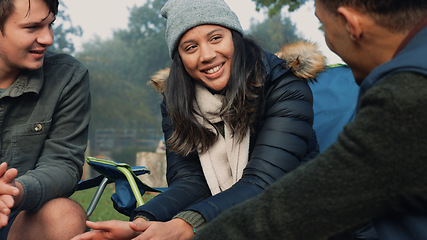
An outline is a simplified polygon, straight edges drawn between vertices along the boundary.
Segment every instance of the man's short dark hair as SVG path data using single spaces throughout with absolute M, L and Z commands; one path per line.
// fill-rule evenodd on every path
M 14 9 L 14 1 L 16 0 L 0 0 L 0 30 L 2 33 L 4 29 L 4 25 L 11 14 L 13 13 Z M 44 0 L 44 2 L 48 5 L 50 12 L 51 12 L 55 15 L 57 15 L 58 11 L 59 1 L 57 0 Z M 31 0 L 28 0 L 29 6 L 28 12 L 30 10 L 31 6 Z
M 376 22 L 379 25 L 386 28 L 391 31 L 398 32 L 402 32 L 406 30 L 411 29 L 418 23 L 426 17 L 427 17 L 427 0 L 320 0 L 326 8 L 334 14 L 340 6 L 346 6 L 353 7 L 370 15 Z

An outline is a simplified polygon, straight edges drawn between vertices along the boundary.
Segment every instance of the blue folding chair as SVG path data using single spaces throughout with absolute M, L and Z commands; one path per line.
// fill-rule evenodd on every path
M 88 157 L 86 160 L 89 165 L 95 170 L 100 173 L 100 175 L 91 179 L 81 181 L 78 185 L 77 190 L 83 190 L 95 187 L 98 187 L 90 204 L 86 211 L 87 218 L 93 213 L 106 186 L 110 183 L 115 183 L 115 192 L 111 197 L 115 209 L 119 212 L 129 217 L 133 209 L 144 204 L 143 195 L 146 191 L 153 192 L 162 192 L 164 188 L 154 188 L 147 185 L 140 180 L 137 176 L 151 173 L 145 166 L 131 167 L 125 163 L 121 163 L 109 160 L 101 159 L 92 157 Z

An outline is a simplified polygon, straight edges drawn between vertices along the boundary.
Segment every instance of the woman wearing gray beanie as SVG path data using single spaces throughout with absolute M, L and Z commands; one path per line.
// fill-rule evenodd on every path
M 295 65 L 291 68 L 287 66 L 288 62 L 262 50 L 252 41 L 246 38 L 236 15 L 223 0 L 169 0 L 162 10 L 162 14 L 167 20 L 166 38 L 170 55 L 173 60 L 170 70 L 154 77 L 154 83 L 165 97 L 161 106 L 163 119 L 162 125 L 167 143 L 167 178 L 169 186 L 167 190 L 133 212 L 132 223 L 116 221 L 89 223 L 88 226 L 95 230 L 84 234 L 94 238 L 75 238 L 80 239 L 173 239 L 190 239 L 200 229 L 223 211 L 260 193 L 273 182 L 317 154 L 317 142 L 312 126 L 313 121 L 312 94 L 307 83 L 308 72 L 296 77 L 294 70 L 308 66 Z M 323 68 L 323 56 L 320 60 L 319 68 L 311 69 L 312 77 Z M 306 62 L 300 54 L 296 62 Z

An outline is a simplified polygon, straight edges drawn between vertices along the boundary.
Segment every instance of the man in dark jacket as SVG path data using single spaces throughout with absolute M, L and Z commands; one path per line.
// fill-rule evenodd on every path
M 64 54 L 56 54 L 46 51 L 53 42 L 53 34 L 52 25 L 58 11 L 58 0 L 19 0 L 5 1 L 1 0 L 0 5 L 0 212 L 0 239 L 70 239 L 75 235 L 85 231 L 84 221 L 86 217 L 82 208 L 75 202 L 67 198 L 73 193 L 81 177 L 87 140 L 90 105 L 88 69 L 71 56 Z
M 354 120 L 344 128 L 337 141 L 324 152 L 307 164 L 288 174 L 273 184 L 262 194 L 244 203 L 226 211 L 195 235 L 196 239 L 326 239 L 353 231 L 369 222 L 374 222 L 374 227 L 388 216 L 411 215 L 418 217 L 427 213 L 427 150 L 427 113 L 425 105 L 427 101 L 427 2 L 423 0 L 393 0 L 381 1 L 375 0 L 355 1 L 333 0 L 315 0 L 316 15 L 323 24 L 327 43 L 330 49 L 337 53 L 350 67 L 361 89 L 358 102 L 358 113 Z

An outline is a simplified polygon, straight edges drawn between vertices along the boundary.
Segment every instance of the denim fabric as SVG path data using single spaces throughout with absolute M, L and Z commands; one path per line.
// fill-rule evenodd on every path
M 82 167 L 84 163 L 84 154 L 87 144 L 87 140 L 90 109 L 89 76 L 87 68 L 71 56 L 49 52 L 45 57 L 43 68 L 33 71 L 23 71 L 15 82 L 0 97 L 0 144 L 1 162 L 7 162 L 9 167 L 14 167 L 19 171 L 16 180 L 22 184 L 25 193 L 22 203 L 17 210 L 38 210 L 43 203 L 56 197 L 67 197 L 72 194 L 82 174 Z

